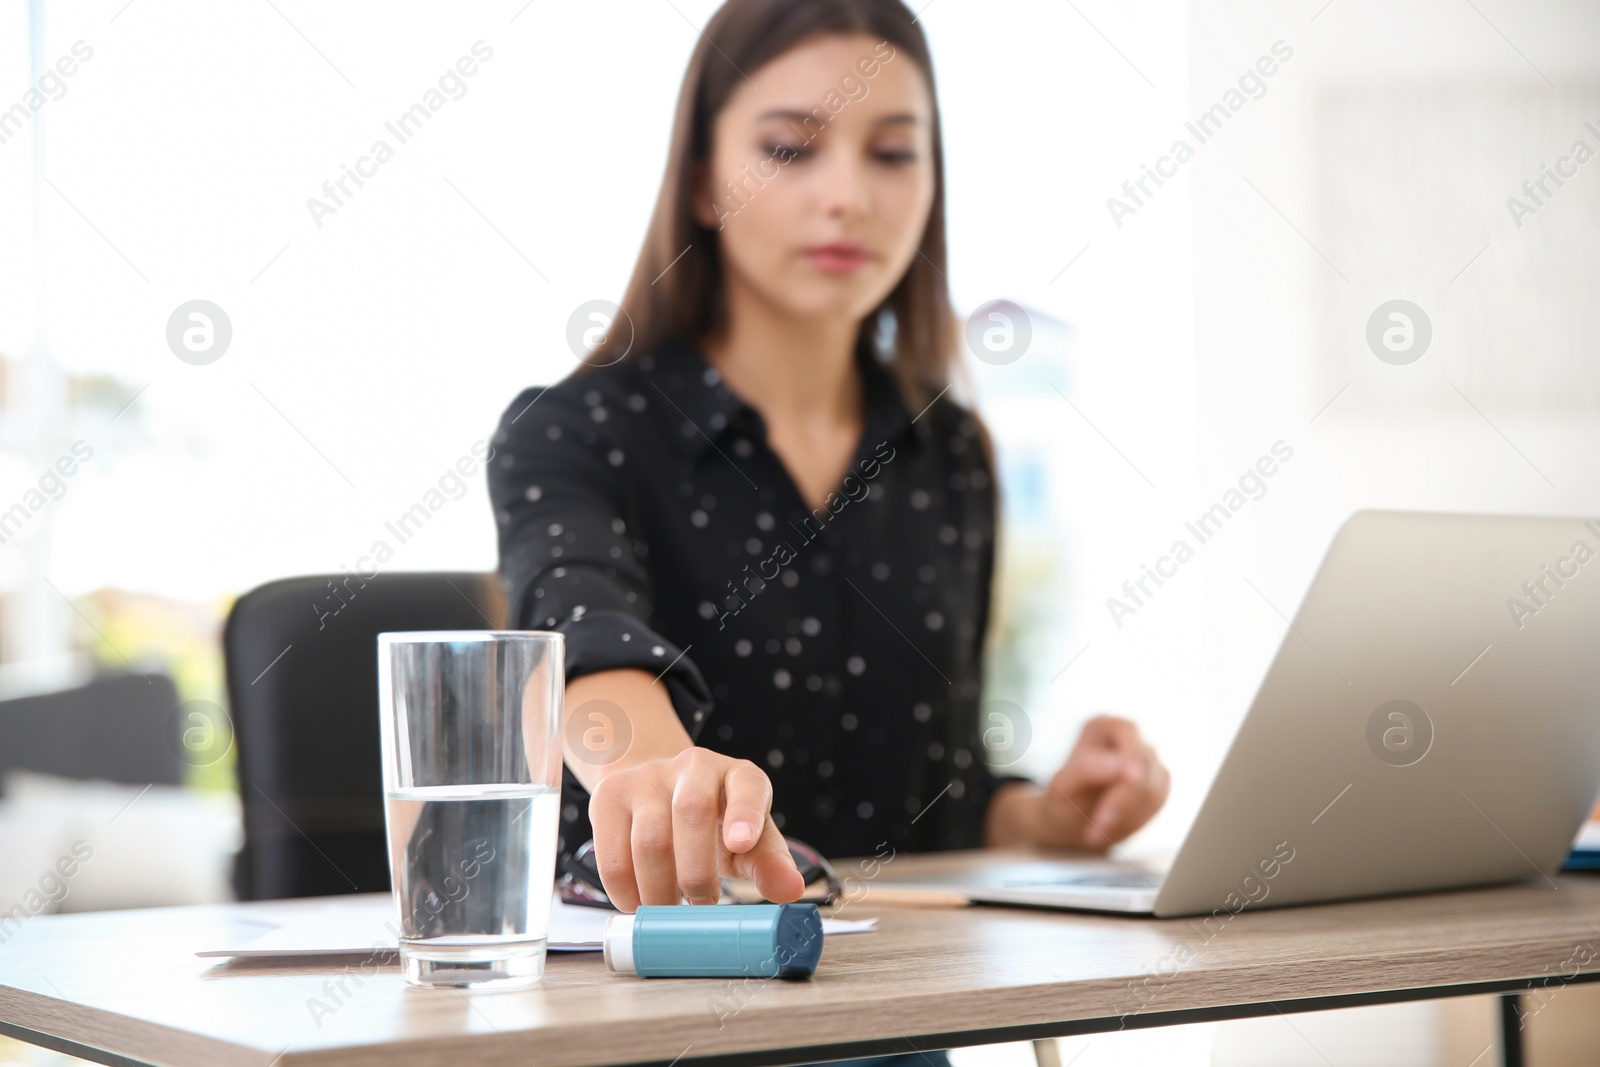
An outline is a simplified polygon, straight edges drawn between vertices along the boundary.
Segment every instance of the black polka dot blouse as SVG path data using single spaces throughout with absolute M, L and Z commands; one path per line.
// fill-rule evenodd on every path
M 864 432 L 848 473 L 821 509 L 811 510 L 766 438 L 762 416 L 731 391 L 695 345 L 677 340 L 649 353 L 522 392 L 502 416 L 488 473 L 511 626 L 563 632 L 568 679 L 607 669 L 638 668 L 659 676 L 696 744 L 759 764 L 774 783 L 774 819 L 783 832 L 835 857 L 872 854 L 886 844 L 908 851 L 980 847 L 987 799 L 1006 777 L 987 770 L 979 733 L 981 670 L 995 552 L 996 485 L 969 412 L 947 396 L 912 414 L 887 369 L 863 349 Z M 577 751 L 598 761 L 616 758 L 626 743 L 627 723 L 577 719 L 571 729 Z M 590 838 L 586 791 L 565 772 L 560 848 L 567 854 Z

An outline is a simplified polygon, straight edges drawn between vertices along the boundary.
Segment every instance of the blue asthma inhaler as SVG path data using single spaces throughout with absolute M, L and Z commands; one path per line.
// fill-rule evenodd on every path
M 607 920 L 603 942 L 605 963 L 611 970 L 646 977 L 717 977 L 806 978 L 814 973 L 823 948 L 822 920 L 816 904 L 639 906 L 634 914 L 616 914 Z

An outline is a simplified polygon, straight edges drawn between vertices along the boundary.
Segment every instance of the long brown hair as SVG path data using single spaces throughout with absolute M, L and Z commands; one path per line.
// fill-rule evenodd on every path
M 895 288 L 862 322 L 856 344 L 885 360 L 914 413 L 950 385 L 952 366 L 959 366 L 959 331 L 948 290 L 942 137 L 931 57 L 923 32 L 901 0 L 727 0 L 706 25 L 687 67 L 676 110 L 665 173 L 649 227 L 622 302 L 621 328 L 612 329 L 574 374 L 639 356 L 674 338 L 698 341 L 722 328 L 727 312 L 716 230 L 700 225 L 692 208 L 696 167 L 709 162 L 713 121 L 749 73 L 806 40 L 821 36 L 869 35 L 887 42 L 918 65 L 927 80 L 933 105 L 931 136 L 934 196 L 917 255 Z

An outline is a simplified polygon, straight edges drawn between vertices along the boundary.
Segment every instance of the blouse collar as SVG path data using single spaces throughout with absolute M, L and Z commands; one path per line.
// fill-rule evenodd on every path
M 670 421 L 678 427 L 673 437 L 691 457 L 699 458 L 712 446 L 722 447 L 722 437 L 733 429 L 742 428 L 751 433 L 762 423 L 759 413 L 728 387 L 718 370 L 710 364 L 697 344 L 677 338 L 663 343 L 654 353 L 640 357 L 639 367 L 644 373 L 647 400 L 664 403 Z M 895 441 L 916 429 L 898 385 L 887 368 L 867 353 L 858 353 L 857 364 L 862 373 L 865 413 L 862 442 L 870 448 L 878 441 Z

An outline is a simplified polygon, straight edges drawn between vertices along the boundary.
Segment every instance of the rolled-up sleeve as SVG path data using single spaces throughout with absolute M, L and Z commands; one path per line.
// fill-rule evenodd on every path
M 570 382 L 525 390 L 502 415 L 494 440 L 496 451 L 488 466 L 489 491 L 497 522 L 500 578 L 506 594 L 509 626 L 520 629 L 556 630 L 565 636 L 565 669 L 568 680 L 600 671 L 633 668 L 660 676 L 690 737 L 696 739 L 712 706 L 712 695 L 698 667 L 678 645 L 651 627 L 652 603 L 649 576 L 642 562 L 649 549 L 630 525 L 629 489 L 621 473 L 625 445 L 595 413 L 594 393 Z

